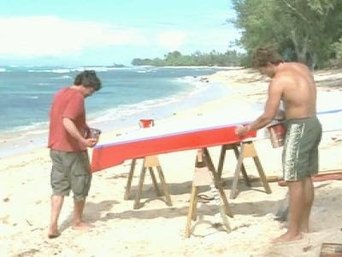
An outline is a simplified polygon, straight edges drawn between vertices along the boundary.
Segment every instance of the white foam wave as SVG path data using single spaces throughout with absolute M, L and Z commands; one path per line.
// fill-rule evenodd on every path
M 50 84 L 51 83 L 41 82 L 37 84 L 39 85 L 37 86 L 49 86 Z
M 68 75 L 64 75 L 62 76 L 51 78 L 50 79 L 58 80 L 71 79 L 72 79 L 72 76 Z
M 22 138 L 23 137 L 30 135 L 38 135 L 44 133 L 46 133 L 48 129 L 48 122 L 46 121 L 44 122 L 37 122 L 29 124 L 30 125 L 19 126 L 12 128 L 4 130 L 3 131 L 4 133 L 9 134 L 15 134 L 18 136 L 19 134 Z
M 90 115 L 88 115 L 92 122 L 101 122 L 112 121 L 129 118 L 131 116 L 141 113 L 145 112 L 150 109 L 169 104 L 170 103 L 175 101 L 177 100 L 171 98 L 167 101 L 159 100 L 156 101 L 150 100 L 135 104 L 125 105 L 121 105 L 116 108 L 112 108 L 105 111 L 94 113 Z
M 70 69 L 52 69 L 51 72 L 56 73 L 68 73 L 73 70 Z
M 131 67 L 120 67 L 102 66 L 82 66 L 75 68 L 74 71 L 79 71 L 89 70 L 93 70 L 97 72 L 105 72 L 113 70 L 130 70 L 133 68 Z

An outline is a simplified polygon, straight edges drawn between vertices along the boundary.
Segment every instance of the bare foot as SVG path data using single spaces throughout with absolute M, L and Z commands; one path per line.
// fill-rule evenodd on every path
M 57 228 L 55 227 L 50 227 L 48 233 L 48 238 L 51 239 L 56 238 L 60 236 L 60 234 Z
M 277 243 L 288 242 L 302 239 L 303 237 L 301 233 L 297 234 L 294 235 L 287 232 L 286 233 L 280 236 L 279 237 L 272 240 L 272 243 Z
M 86 222 L 79 222 L 74 224 L 73 224 L 72 228 L 76 230 L 84 231 L 88 231 L 90 229 L 94 227 L 93 225 L 85 223 Z

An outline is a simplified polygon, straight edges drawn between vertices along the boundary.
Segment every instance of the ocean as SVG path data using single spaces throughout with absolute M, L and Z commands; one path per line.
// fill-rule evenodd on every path
M 125 127 L 138 126 L 139 119 L 146 118 L 158 119 L 167 117 L 182 110 L 192 108 L 206 101 L 213 100 L 229 93 L 229 89 L 225 86 L 218 83 L 212 83 L 200 77 L 215 73 L 224 68 L 208 67 L 204 68 L 144 67 L 131 67 L 120 68 L 98 67 L 79 67 L 75 68 L 65 67 L 0 67 L 0 143 L 6 148 L 0 149 L 0 157 L 26 148 L 47 145 L 48 117 L 50 106 L 54 93 L 63 87 L 71 85 L 75 76 L 85 69 L 95 70 L 102 83 L 102 89 L 86 99 L 87 120 L 91 126 L 99 128 L 105 132 Z M 29 137 L 31 143 L 22 145 L 19 141 L 26 142 Z
M 112 132 L 115 136 L 115 131 L 126 130 L 130 128 L 139 129 L 139 119 L 152 119 L 156 120 L 166 118 L 184 110 L 196 107 L 208 101 L 214 100 L 228 94 L 233 90 L 224 85 L 210 81 L 204 77 L 227 68 L 209 67 L 159 67 L 128 67 L 122 68 L 104 67 L 6 67 L 0 66 L 0 158 L 19 153 L 39 147 L 47 146 L 48 122 L 49 111 L 53 95 L 60 89 L 72 84 L 75 76 L 80 72 L 86 69 L 94 69 L 102 82 L 102 89 L 86 99 L 87 122 L 89 126 L 100 129 L 104 132 Z M 322 123 L 324 132 L 341 130 L 339 121 L 342 117 L 341 90 L 334 93 L 318 91 L 317 107 L 318 115 Z M 255 118 L 264 106 L 256 105 L 242 111 L 241 106 L 234 106 L 240 110 L 231 114 L 223 120 L 236 120 L 241 116 Z

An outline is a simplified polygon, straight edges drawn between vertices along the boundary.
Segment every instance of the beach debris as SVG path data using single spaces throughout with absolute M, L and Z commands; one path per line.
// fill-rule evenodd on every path
M 329 180 L 342 180 L 342 170 L 331 170 L 327 171 L 321 171 L 317 174 L 313 176 L 312 177 L 313 182 L 319 182 Z M 287 186 L 286 181 L 282 180 L 284 179 L 279 179 L 278 181 L 278 185 L 281 186 Z
M 336 243 L 322 243 L 320 255 L 320 257 L 341 257 L 342 255 L 342 244 Z
M 198 194 L 197 197 L 199 202 L 205 203 L 209 203 L 210 201 L 215 199 L 214 197 L 206 194 Z
M 209 79 L 206 77 L 201 77 L 200 79 L 200 83 L 201 82 L 209 83 Z
M 28 257 L 36 255 L 34 254 L 40 251 L 37 249 L 31 249 L 26 251 L 25 251 L 18 254 L 17 256 L 20 257 Z
M 303 248 L 303 252 L 306 252 L 312 249 L 314 247 L 312 245 L 308 245 Z
M 334 135 L 336 136 L 332 136 L 331 139 L 335 142 L 341 142 L 342 140 L 342 135 Z
M 26 223 L 30 226 L 34 225 L 29 221 L 30 220 L 25 219 Z

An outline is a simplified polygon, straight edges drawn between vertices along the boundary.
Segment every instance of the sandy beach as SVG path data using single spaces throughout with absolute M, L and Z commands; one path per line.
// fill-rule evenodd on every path
M 285 198 L 287 189 L 276 182 L 269 182 L 272 194 L 266 194 L 264 189 L 258 181 L 252 183 L 252 187 L 246 187 L 242 181 L 238 183 L 239 195 L 234 199 L 229 199 L 236 160 L 233 153 L 228 150 L 222 176 L 225 185 L 224 189 L 234 216 L 228 218 L 232 231 L 228 233 L 222 228 L 213 225 L 221 221 L 217 206 L 213 201 L 198 203 L 198 220 L 192 222 L 192 233 L 189 239 L 184 236 L 194 169 L 196 150 L 191 150 L 158 155 L 171 196 L 172 206 L 167 206 L 163 197 L 156 197 L 149 174 L 146 175 L 141 202 L 143 207 L 133 210 L 134 196 L 138 182 L 141 160 L 138 160 L 136 171 L 133 179 L 131 200 L 124 200 L 125 187 L 130 166 L 130 160 L 122 164 L 93 174 L 92 186 L 87 201 L 84 214 L 84 219 L 95 227 L 85 233 L 71 229 L 72 197 L 66 197 L 60 218 L 60 226 L 61 236 L 52 240 L 47 238 L 47 230 L 50 213 L 50 170 L 51 166 L 48 148 L 38 148 L 25 153 L 13 155 L 0 159 L 0 256 L 37 257 L 53 256 L 74 257 L 100 257 L 104 256 L 135 257 L 223 256 L 228 257 L 286 257 L 319 256 L 322 243 L 342 243 L 342 180 L 333 179 L 315 182 L 315 200 L 311 217 L 311 232 L 304 235 L 302 240 L 281 244 L 272 244 L 271 240 L 286 231 L 286 223 L 275 220 L 275 214 Z M 155 120 L 156 126 L 165 126 L 185 123 L 198 119 L 209 121 L 215 117 L 220 119 L 234 120 L 242 116 L 246 121 L 255 118 L 256 113 L 250 110 L 250 104 L 262 104 L 266 97 L 268 80 L 251 69 L 236 69 L 218 72 L 206 78 L 210 81 L 222 83 L 233 89 L 232 93 L 217 100 L 202 104 L 195 108 L 176 113 L 166 120 Z M 336 172 L 342 172 L 342 112 L 320 115 L 323 123 L 324 134 L 320 147 L 320 174 Z M 325 112 L 342 107 L 342 70 L 327 70 L 315 72 L 315 79 L 318 84 L 318 111 Z M 281 148 L 273 148 L 264 130 L 260 130 L 254 142 L 257 152 L 267 177 L 281 177 Z M 100 143 L 109 142 L 116 134 L 124 133 L 124 129 L 113 129 L 113 132 L 101 135 Z M 248 175 L 257 177 L 255 166 L 251 159 L 246 159 L 245 164 Z M 217 166 L 221 147 L 213 147 L 209 149 L 215 166 Z M 208 186 L 204 186 L 200 191 L 206 193 L 210 191 Z

